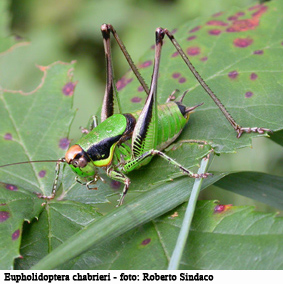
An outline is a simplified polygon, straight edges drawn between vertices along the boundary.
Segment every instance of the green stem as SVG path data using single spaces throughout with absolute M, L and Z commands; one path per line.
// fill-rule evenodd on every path
M 183 221 L 177 241 L 172 255 L 168 266 L 168 270 L 174 270 L 178 269 L 180 264 L 184 249 L 187 242 L 188 237 L 191 224 L 193 218 L 196 205 L 203 179 L 201 178 L 202 179 L 197 179 L 195 180 L 188 204 Z M 200 174 L 205 173 L 208 165 L 209 159 L 210 158 L 203 158 L 201 162 L 200 169 L 199 167 L 198 174 Z

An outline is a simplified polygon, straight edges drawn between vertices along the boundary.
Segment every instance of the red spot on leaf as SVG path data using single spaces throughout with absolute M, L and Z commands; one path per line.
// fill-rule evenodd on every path
M 214 209 L 214 213 L 222 213 L 226 211 L 232 207 L 232 204 L 224 205 L 218 204 L 220 205 L 216 205 Z
M 174 34 L 178 31 L 177 30 L 176 28 L 172 30 L 171 33 Z
M 11 133 L 7 133 L 4 135 L 4 139 L 7 140 L 12 140 L 12 134 Z
M 115 180 L 111 181 L 111 187 L 116 190 L 118 190 L 121 186 L 121 182 L 117 181 L 113 181 Z
M 209 30 L 208 33 L 211 35 L 217 35 L 221 34 L 222 31 L 218 29 L 211 29 L 213 30 Z
M 70 82 L 66 83 L 62 90 L 63 94 L 67 96 L 72 96 L 74 92 L 75 87 L 77 83 L 75 82 Z
M 257 9 L 261 7 L 261 4 L 256 4 L 256 5 L 249 7 L 248 10 L 251 11 Z
M 141 244 L 142 245 L 144 246 L 149 244 L 151 241 L 151 239 L 149 238 L 145 239 L 144 239 Z
M 189 47 L 187 50 L 187 54 L 190 56 L 195 56 L 199 54 L 200 54 L 200 48 L 198 47 Z
M 226 22 L 218 20 L 212 20 L 210 22 L 209 20 L 206 24 L 208 25 L 215 26 L 227 26 L 228 24 Z
M 245 48 L 249 46 L 253 43 L 253 39 L 252 39 L 248 37 L 246 38 L 236 38 L 233 42 L 235 46 L 241 48 Z
M 127 79 L 124 77 L 122 77 L 116 84 L 117 91 L 120 91 L 130 83 L 133 81 L 133 78 Z
M 143 92 L 144 90 L 144 88 L 140 85 L 137 90 L 139 91 L 137 92 Z
M 46 173 L 46 171 L 45 170 L 41 170 L 38 174 L 39 177 L 41 178 L 45 177 Z
M 238 19 L 238 16 L 234 15 L 229 17 L 226 19 L 229 21 L 234 21 Z
M 263 14 L 267 11 L 268 7 L 263 5 L 261 5 L 258 7 L 258 11 L 255 12 L 251 15 L 254 17 L 259 17 L 263 15 L 261 14 Z
M 200 58 L 200 61 L 204 61 L 203 62 L 207 61 L 208 57 L 207 56 L 203 56 L 205 57 Z
M 251 18 L 253 19 L 248 19 L 238 20 L 234 21 L 231 26 L 226 29 L 227 32 L 241 32 L 254 29 L 255 28 L 259 25 L 259 19 L 257 18 Z
M 182 77 L 178 80 L 179 83 L 183 83 L 186 82 L 186 78 Z
M 123 77 L 118 81 L 117 81 L 116 85 L 117 91 L 120 91 L 122 89 L 133 80 L 133 78 L 125 79 L 127 78 Z
M 10 216 L 9 212 L 5 211 L 0 211 L 0 222 L 3 222 L 7 220 Z
M 236 15 L 239 16 L 244 16 L 245 14 L 245 12 L 239 11 L 241 12 L 237 12 Z
M 175 57 L 179 55 L 178 51 L 174 52 L 171 56 L 171 57 Z
M 253 52 L 253 54 L 257 55 L 261 55 L 265 52 L 262 50 L 257 50 Z
M 258 26 L 260 21 L 260 17 L 267 11 L 267 7 L 262 5 L 258 5 L 260 6 L 254 6 L 253 10 L 254 9 L 258 9 L 258 11 L 254 12 L 251 16 L 251 17 L 246 19 L 238 20 L 238 17 L 246 14 L 243 12 L 239 12 L 235 15 L 232 16 L 228 18 L 228 20 L 233 21 L 230 26 L 225 30 L 228 32 L 241 32 L 254 29 Z
M 223 13 L 224 12 L 220 12 L 216 13 L 212 16 L 214 17 L 218 17 L 222 15 Z
M 146 61 L 138 65 L 139 68 L 145 68 L 151 66 L 153 62 L 151 60 L 147 60 L 149 61 Z
M 15 231 L 12 235 L 12 239 L 13 241 L 18 239 L 20 235 L 20 230 L 19 229 Z
M 172 78 L 176 79 L 180 77 L 182 75 L 179 73 L 173 73 L 172 76 Z
M 5 188 L 6 186 L 6 189 L 13 191 L 17 191 L 18 190 L 17 186 L 10 184 L 6 184 Z
M 133 97 L 131 100 L 132 103 L 138 103 L 142 101 L 142 98 L 135 96 L 137 97 Z
M 197 31 L 200 30 L 201 26 L 196 26 L 196 27 L 190 30 L 189 33 L 192 33 Z
M 252 97 L 253 96 L 253 92 L 249 91 L 245 93 L 245 97 L 248 98 Z
M 236 79 L 238 76 L 239 75 L 237 71 L 235 70 L 233 71 L 232 71 L 228 73 L 228 77 L 232 79 Z
M 198 37 L 195 35 L 189 37 L 188 36 L 187 41 L 190 41 L 196 39 Z
M 62 138 L 61 140 L 60 138 L 59 145 L 60 148 L 65 150 L 69 147 L 70 141 L 68 138 Z
M 256 80 L 258 77 L 259 76 L 255 73 L 251 73 L 250 78 L 252 80 Z

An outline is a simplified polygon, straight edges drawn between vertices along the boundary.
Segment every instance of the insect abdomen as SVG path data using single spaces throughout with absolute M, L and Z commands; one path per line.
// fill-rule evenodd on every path
M 179 136 L 186 124 L 188 120 L 188 114 L 183 115 L 180 110 L 178 106 L 175 102 L 170 102 L 163 105 L 158 105 L 158 127 L 157 150 L 163 150 L 172 143 L 173 143 L 175 139 Z
M 187 122 L 189 117 L 189 113 L 182 114 L 182 113 L 178 105 L 174 102 L 170 102 L 162 105 L 158 105 L 158 127 L 157 146 L 157 150 L 162 150 L 172 143 L 179 136 Z M 131 114 L 138 119 L 141 111 L 135 112 Z
M 170 102 L 162 105 L 158 105 L 158 128 L 157 143 L 156 150 L 163 150 L 176 140 L 181 133 L 189 118 L 189 113 L 182 113 L 178 105 L 174 102 Z M 130 139 L 116 148 L 114 156 L 113 165 L 117 165 L 119 163 L 119 159 L 122 154 L 124 161 L 130 161 L 132 157 L 131 148 L 131 139 Z M 151 158 L 148 158 L 146 161 L 139 163 L 138 168 L 150 162 Z M 141 111 L 137 111 L 131 114 L 138 120 Z

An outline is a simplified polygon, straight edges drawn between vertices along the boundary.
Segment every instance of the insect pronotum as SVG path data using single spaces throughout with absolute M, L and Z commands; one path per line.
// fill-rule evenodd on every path
M 188 121 L 190 113 L 201 104 L 190 107 L 183 105 L 182 101 L 186 93 L 177 101 L 170 96 L 163 105 L 157 105 L 157 87 L 159 67 L 164 36 L 168 37 L 197 80 L 219 108 L 236 132 L 239 139 L 243 133 L 257 132 L 261 134 L 271 130 L 266 128 L 252 127 L 241 127 L 227 111 L 225 107 L 201 77 L 192 64 L 189 59 L 172 34 L 166 29 L 156 28 L 155 53 L 153 72 L 149 89 L 112 25 L 104 23 L 101 28 L 103 38 L 107 69 L 106 86 L 101 115 L 101 124 L 94 119 L 89 129 L 82 129 L 86 134 L 74 145 L 70 147 L 63 158 L 56 160 L 49 160 L 49 162 L 56 162 L 56 172 L 51 195 L 46 197 L 38 193 L 39 197 L 51 199 L 55 196 L 58 182 L 61 163 L 67 163 L 76 174 L 76 180 L 82 183 L 82 179 L 88 189 L 101 178 L 96 171 L 98 167 L 104 168 L 107 175 L 112 179 L 123 183 L 124 187 L 118 205 L 122 205 L 130 184 L 130 180 L 126 174 L 149 163 L 153 156 L 157 155 L 168 161 L 171 165 L 175 166 L 190 177 L 195 178 L 205 178 L 210 174 L 195 174 L 168 156 L 162 151 L 177 139 Z M 111 55 L 110 38 L 111 32 L 120 47 L 132 70 L 147 94 L 147 98 L 143 109 L 132 113 L 122 113 L 115 87 Z M 44 161 L 28 161 L 0 166 L 3 167 L 18 164 Z M 170 128 L 170 131 L 161 131 L 165 127 Z

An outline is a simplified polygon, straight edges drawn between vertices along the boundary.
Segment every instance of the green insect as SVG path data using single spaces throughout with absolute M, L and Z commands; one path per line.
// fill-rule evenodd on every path
M 130 180 L 127 176 L 128 173 L 149 163 L 153 156 L 157 155 L 168 161 L 170 165 L 175 166 L 190 177 L 195 178 L 206 178 L 209 174 L 195 174 L 168 156 L 162 151 L 175 141 L 181 133 L 188 121 L 190 113 L 201 104 L 190 107 L 184 106 L 182 102 L 186 92 L 182 96 L 180 100 L 176 101 L 173 93 L 163 105 L 157 105 L 157 87 L 159 67 L 164 36 L 168 37 L 200 84 L 210 96 L 236 131 L 238 139 L 244 132 L 248 133 L 252 132 L 263 133 L 271 129 L 252 127 L 242 127 L 238 125 L 219 100 L 197 72 L 184 52 L 172 34 L 166 29 L 156 28 L 155 55 L 152 79 L 149 89 L 112 25 L 103 24 L 101 28 L 104 44 L 107 68 L 106 89 L 101 114 L 101 122 L 98 126 L 95 116 L 89 129 L 83 129 L 85 135 L 74 145 L 69 148 L 64 157 L 56 161 L 56 173 L 51 196 L 45 196 L 38 194 L 39 197 L 54 199 L 58 182 L 61 163 L 67 163 L 76 174 L 76 180 L 91 189 L 90 185 L 95 183 L 101 178 L 98 174 L 97 168 L 103 168 L 109 177 L 124 184 L 123 190 L 118 205 L 122 205 L 130 184 Z M 147 98 L 143 109 L 132 113 L 122 113 L 114 83 L 110 43 L 111 32 L 115 38 L 126 58 L 132 70 L 147 94 Z M 38 162 L 42 161 L 30 161 L 0 166 L 1 167 L 23 163 Z

